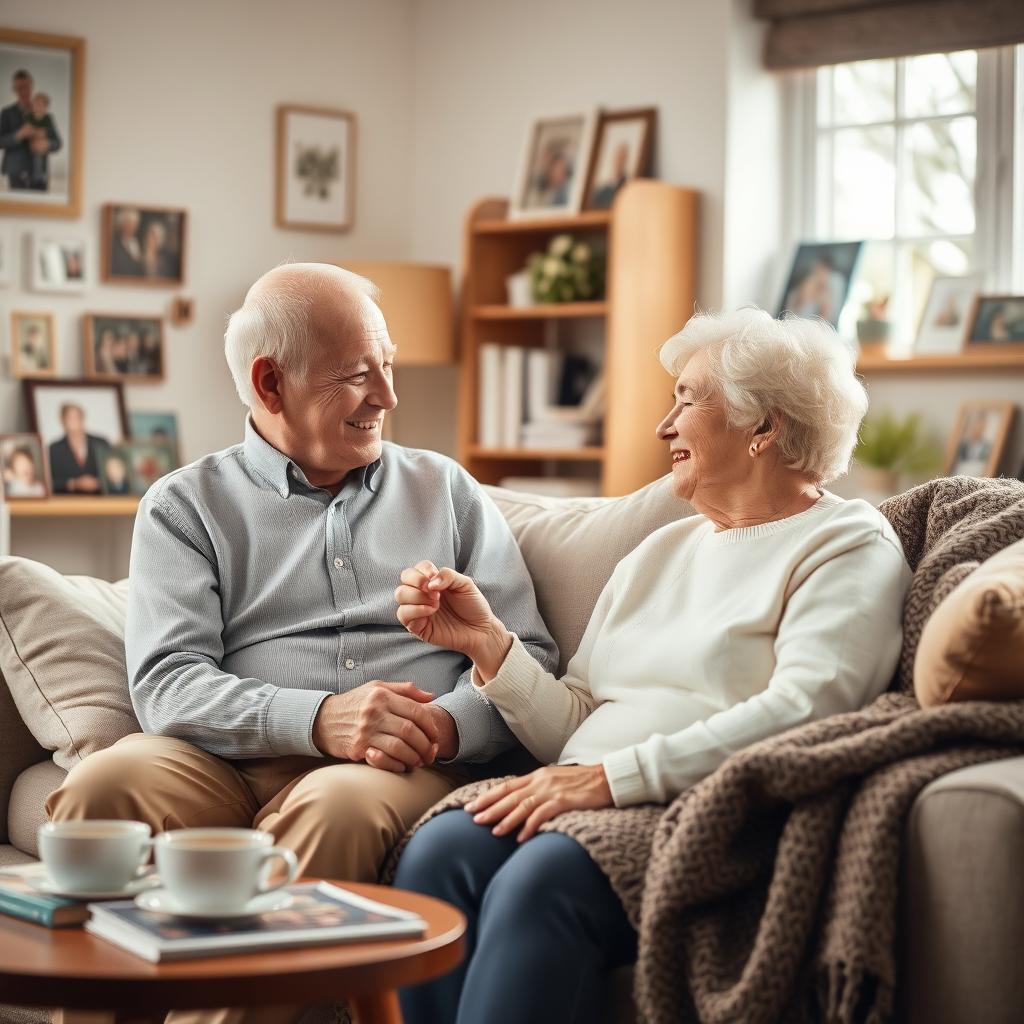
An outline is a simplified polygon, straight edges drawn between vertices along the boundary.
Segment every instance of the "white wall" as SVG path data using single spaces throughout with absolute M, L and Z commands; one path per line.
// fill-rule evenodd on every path
M 3 23 L 27 29 L 86 38 L 85 145 L 83 208 L 80 221 L 7 217 L 19 234 L 37 229 L 82 231 L 89 235 L 93 259 L 99 258 L 100 207 L 111 200 L 184 207 L 189 211 L 188 279 L 181 293 L 195 298 L 196 318 L 188 328 L 167 328 L 167 378 L 162 385 L 127 388 L 128 408 L 177 410 L 186 461 L 233 443 L 241 437 L 243 417 L 221 354 L 224 321 L 257 275 L 284 259 L 396 258 L 407 255 L 411 235 L 410 168 L 412 157 L 412 0 L 291 0 L 176 0 L 172 3 L 149 0 L 3 0 Z M 273 224 L 274 106 L 282 101 L 343 108 L 357 112 L 357 210 L 354 230 L 344 235 L 283 231 Z M 126 524 L 16 520 L 13 527 L 15 550 L 65 569 L 119 575 L 127 566 Z M 78 375 L 82 369 L 79 318 L 85 310 L 166 313 L 172 291 L 102 284 L 83 296 L 35 295 L 19 287 L 0 290 L 0 312 L 6 325 L 8 309 L 50 308 L 56 312 L 59 374 Z M 0 363 L 0 433 L 26 427 L 19 386 L 4 371 Z

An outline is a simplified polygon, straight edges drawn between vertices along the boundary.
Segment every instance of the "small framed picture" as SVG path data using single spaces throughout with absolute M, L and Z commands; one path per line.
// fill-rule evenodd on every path
M 89 268 L 86 239 L 79 237 L 32 236 L 30 244 L 31 254 L 30 259 L 32 288 L 37 291 L 62 292 L 82 292 L 89 283 Z
M 5 29 L 0 29 L 0 87 L 6 96 L 13 91 L 14 101 L 0 110 L 0 135 L 5 139 L 0 174 L 0 213 L 76 218 L 80 211 L 81 175 L 83 143 L 84 71 L 85 41 L 81 38 Z
M 276 112 L 276 225 L 283 228 L 345 233 L 354 225 L 356 116 L 348 111 L 293 105 L 279 105 Z
M 565 115 L 536 118 L 530 125 L 509 212 L 511 218 L 538 218 L 576 214 L 580 210 L 587 170 L 590 161 L 596 115 L 593 111 Z
M 999 347 L 1024 352 L 1024 296 L 1002 295 L 978 295 L 970 317 L 965 346 L 982 346 L 988 349 Z
M 981 285 L 980 274 L 960 277 L 940 276 L 933 280 L 914 342 L 914 351 L 919 354 L 954 354 L 960 352 L 963 346 L 968 320 L 977 294 Z
M 789 312 L 801 317 L 819 317 L 837 328 L 864 245 L 863 241 L 850 242 L 800 243 L 796 252 L 777 315 Z
M 102 209 L 102 278 L 104 282 L 150 286 L 179 286 L 184 282 L 187 223 L 187 211 L 181 209 L 137 206 L 126 204 L 107 204 Z
M 86 377 L 90 379 L 120 381 L 139 383 L 156 383 L 164 379 L 164 331 L 162 318 L 127 314 L 89 313 L 83 315 L 83 358 Z
M 53 380 L 25 380 L 23 384 L 30 427 L 41 436 L 53 494 L 103 494 L 102 465 L 110 450 L 124 443 L 129 434 L 122 385 L 118 383 L 71 379 Z
M 947 476 L 993 476 L 998 472 L 1004 453 L 1008 436 L 1016 413 L 1016 406 L 1010 402 L 973 401 L 962 404 L 947 450 Z
M 603 113 L 600 117 L 585 187 L 583 209 L 588 210 L 608 210 L 622 186 L 635 178 L 646 176 L 649 172 L 657 112 L 655 107 Z
M 180 467 L 180 450 L 177 417 L 174 412 L 131 411 L 129 415 L 130 433 L 132 441 L 143 441 L 165 447 L 172 453 L 174 465 L 170 468 Z
M 11 316 L 12 360 L 12 377 L 53 377 L 56 373 L 56 353 L 54 319 L 52 313 L 12 311 Z
M 0 474 L 4 499 L 8 501 L 47 497 L 49 493 L 41 440 L 38 434 L 32 433 L 0 435 Z
M 167 445 L 146 440 L 131 439 L 115 449 L 127 465 L 130 493 L 141 496 L 158 480 L 177 467 L 175 455 Z

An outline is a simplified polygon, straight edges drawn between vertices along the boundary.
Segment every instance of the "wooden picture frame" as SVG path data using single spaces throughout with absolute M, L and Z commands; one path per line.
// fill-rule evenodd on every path
M 46 499 L 50 496 L 51 491 L 41 437 L 37 433 L 22 432 L 0 435 L 0 488 L 5 502 Z M 33 482 L 28 482 L 18 479 L 18 469 L 12 457 L 23 449 L 29 451 L 33 464 Z
M 992 476 L 997 473 L 1005 453 L 1008 436 L 1016 414 L 1016 406 L 1010 401 L 970 401 L 962 404 L 947 446 L 946 459 L 946 475 Z
M 977 294 L 965 329 L 963 351 L 980 351 L 1024 354 L 1024 295 L 1002 294 Z M 998 333 L 995 329 L 996 319 L 1002 317 Z
M 621 187 L 632 180 L 649 176 L 657 118 L 657 108 L 648 107 L 616 111 L 604 111 L 600 114 L 583 192 L 582 210 L 608 210 Z M 607 148 L 613 145 L 617 147 L 611 172 L 618 175 L 618 180 L 602 178 L 597 180 Z M 615 139 L 611 137 L 615 125 L 625 126 L 638 123 L 640 135 L 638 139 Z M 617 166 L 621 156 L 629 162 L 622 168 Z
M 128 203 L 107 203 L 102 208 L 101 243 L 101 280 L 106 283 L 123 284 L 146 287 L 182 287 L 186 278 L 188 227 L 188 211 L 182 208 L 154 206 Z M 154 230 L 159 225 L 163 235 L 163 245 L 153 251 L 161 233 Z
M 166 371 L 165 323 L 163 317 L 129 313 L 85 313 L 82 318 L 82 334 L 84 377 L 92 381 L 120 381 L 128 383 L 158 383 L 164 380 Z M 157 342 L 155 350 L 146 343 L 154 334 Z M 109 339 L 109 351 L 101 352 L 100 348 Z M 120 370 L 111 368 L 120 362 L 125 367 Z
M 57 375 L 56 360 L 56 343 L 54 317 L 52 313 L 45 311 L 11 311 L 10 316 L 10 326 L 12 353 L 11 376 L 17 378 L 26 378 L 53 377 Z M 39 366 L 39 358 L 26 351 L 22 341 L 22 333 L 26 323 L 33 321 L 45 323 L 46 362 L 44 366 Z
M 350 231 L 355 223 L 357 118 L 351 111 L 292 104 L 277 105 L 275 116 L 275 225 L 285 229 L 340 233 Z
M 0 178 L 0 214 L 77 218 L 81 210 L 84 129 L 83 125 L 85 66 L 85 39 L 78 37 L 0 28 L 0 84 L 5 96 L 16 72 L 26 70 L 31 78 L 30 90 L 50 97 L 50 113 L 61 147 L 48 155 L 45 164 L 45 187 L 39 187 L 31 152 L 26 152 L 12 164 L 9 151 L 5 151 Z M 62 52 L 67 58 L 66 70 L 53 62 L 33 74 L 33 63 L 39 63 L 39 49 Z M 13 131 L 13 122 L 19 120 L 16 110 L 20 100 L 5 105 L 0 115 L 0 132 Z M 50 191 L 51 180 L 63 181 L 63 187 Z
M 594 133 L 597 117 L 597 110 L 586 110 L 560 115 L 550 115 L 534 118 L 529 125 L 526 142 L 521 155 L 514 192 L 507 211 L 510 219 L 544 219 L 574 215 L 580 212 L 587 173 L 591 163 Z

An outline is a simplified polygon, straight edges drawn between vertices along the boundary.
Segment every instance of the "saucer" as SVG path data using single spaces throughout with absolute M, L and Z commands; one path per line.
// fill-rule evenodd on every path
M 254 897 L 238 908 L 230 910 L 208 911 L 183 908 L 166 889 L 156 888 L 142 893 L 135 898 L 135 905 L 144 910 L 160 914 L 206 921 L 239 919 L 285 909 L 291 905 L 292 897 L 287 891 L 277 890 Z
M 70 890 L 58 885 L 46 875 L 25 878 L 26 883 L 37 891 L 46 895 L 79 900 L 110 900 L 134 897 L 159 885 L 159 877 L 152 872 L 132 880 L 121 890 L 92 890 L 88 891 Z

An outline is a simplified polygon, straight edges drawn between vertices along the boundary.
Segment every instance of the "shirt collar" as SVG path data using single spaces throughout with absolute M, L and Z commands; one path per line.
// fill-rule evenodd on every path
M 245 435 L 243 447 L 246 458 L 262 477 L 285 499 L 290 495 L 294 482 L 312 490 L 316 489 L 310 484 L 302 470 L 295 462 L 264 439 L 257 431 L 250 417 L 246 416 Z M 353 480 L 357 480 L 360 487 L 364 487 L 373 493 L 377 493 L 379 488 L 378 472 L 383 464 L 383 448 L 381 457 L 351 475 Z

